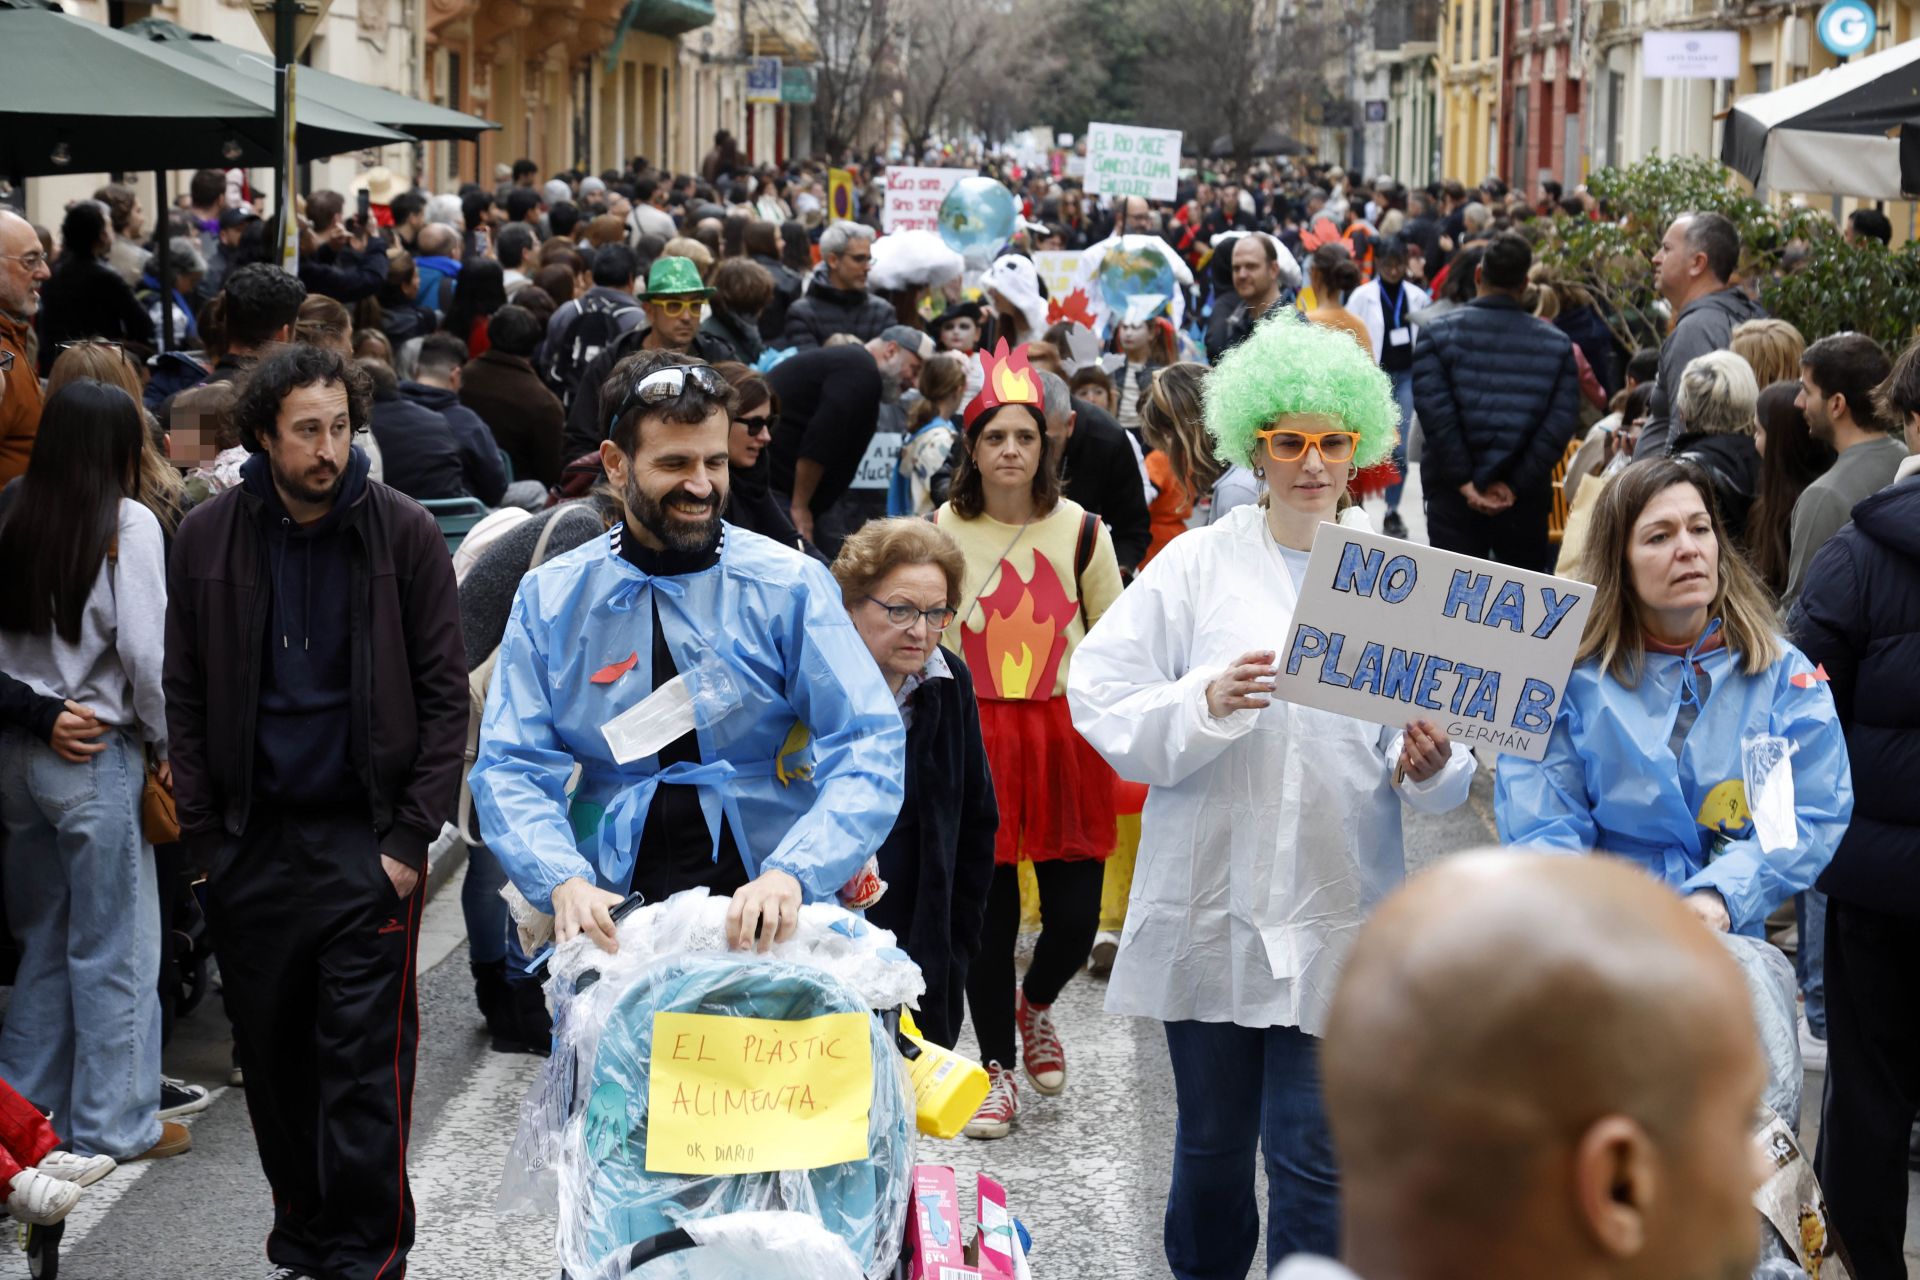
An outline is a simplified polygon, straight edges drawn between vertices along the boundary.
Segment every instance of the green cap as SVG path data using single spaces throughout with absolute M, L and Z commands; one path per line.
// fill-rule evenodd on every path
M 696 264 L 690 259 L 676 256 L 663 256 L 653 261 L 648 276 L 646 294 L 647 299 L 670 297 L 691 297 L 710 298 L 714 291 L 702 284 Z

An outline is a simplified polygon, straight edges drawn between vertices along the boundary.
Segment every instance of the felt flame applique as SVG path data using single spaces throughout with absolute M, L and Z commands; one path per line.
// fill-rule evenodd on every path
M 1790 682 L 1793 686 L 1804 690 L 1813 688 L 1816 683 L 1830 683 L 1830 678 L 1824 669 L 1824 664 L 1819 664 L 1812 672 L 1800 673 L 1790 677 Z
M 1063 321 L 1084 326 L 1090 329 L 1097 327 L 1087 294 L 1083 288 L 1075 288 L 1062 299 L 1049 299 L 1048 324 L 1052 325 Z
M 1009 404 L 1027 405 L 1041 412 L 1043 403 L 1040 381 L 1028 363 L 1025 344 L 1009 352 L 1006 342 L 1002 339 L 992 354 L 983 357 L 983 384 L 979 393 L 966 407 L 963 417 L 964 426 L 969 429 L 986 413 Z
M 1069 600 L 1049 560 L 1036 555 L 1031 579 L 1022 579 L 1009 560 L 1001 561 L 998 584 L 991 594 L 980 596 L 978 603 L 985 624 L 978 630 L 963 630 L 962 645 L 969 669 L 985 673 L 994 697 L 1003 700 L 1043 699 L 1051 696 L 1064 650 L 1064 631 L 1078 613 L 1078 603 Z
M 613 683 L 617 681 L 637 666 L 638 656 L 636 651 L 624 660 L 603 667 L 591 675 L 590 683 L 603 685 Z

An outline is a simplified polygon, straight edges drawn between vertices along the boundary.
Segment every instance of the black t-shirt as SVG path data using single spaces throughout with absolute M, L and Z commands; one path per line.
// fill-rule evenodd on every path
M 1381 349 L 1380 367 L 1389 373 L 1409 371 L 1412 367 L 1414 345 L 1411 339 L 1409 315 L 1409 301 L 1404 282 L 1398 285 L 1389 285 L 1381 280 L 1380 293 L 1384 330 Z M 1397 344 L 1393 341 L 1396 330 L 1408 329 L 1407 341 Z
M 815 515 L 823 513 L 846 491 L 873 436 L 881 405 L 882 383 L 877 362 L 864 347 L 848 345 L 806 351 L 782 361 L 766 377 L 781 404 L 781 415 L 769 447 L 774 491 L 788 496 L 792 493 L 796 461 L 802 457 L 819 463 L 824 471 L 810 503 Z
M 696 787 L 688 784 L 662 784 L 656 791 L 647 813 L 635 861 L 631 890 L 642 893 L 646 902 L 659 902 L 674 893 L 703 885 L 716 895 L 729 895 L 749 881 L 734 834 L 722 816 L 717 858 Z M 719 550 L 690 553 L 644 548 L 629 531 L 622 531 L 621 556 L 651 576 L 669 576 L 699 572 L 717 563 Z M 652 612 L 652 687 L 657 689 L 678 674 L 656 607 Z M 660 767 L 701 760 L 696 733 L 689 731 L 657 753 Z

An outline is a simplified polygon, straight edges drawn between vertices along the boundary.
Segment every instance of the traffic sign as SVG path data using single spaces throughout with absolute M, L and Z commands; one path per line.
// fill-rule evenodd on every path
M 319 24 L 326 16 L 333 0 L 254 0 L 250 8 L 270 50 L 275 47 L 277 3 L 289 4 L 295 10 L 293 47 L 288 53 L 289 60 L 296 60 L 306 48 Z

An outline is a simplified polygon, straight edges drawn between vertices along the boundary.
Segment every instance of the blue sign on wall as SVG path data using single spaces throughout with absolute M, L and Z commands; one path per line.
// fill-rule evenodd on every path
M 1877 18 L 1874 8 L 1865 0 L 1831 0 L 1820 11 L 1816 21 L 1816 27 L 1821 43 L 1837 57 L 1849 57 L 1868 50 L 1877 34 Z

